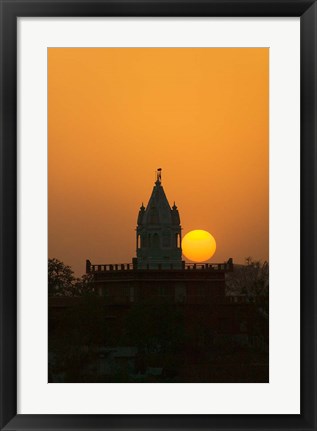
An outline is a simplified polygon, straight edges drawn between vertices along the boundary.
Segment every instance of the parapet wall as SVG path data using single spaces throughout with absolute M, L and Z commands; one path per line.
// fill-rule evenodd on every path
M 151 269 L 150 267 L 139 269 L 137 268 L 137 264 L 134 260 L 133 263 L 107 264 L 92 264 L 90 260 L 86 260 L 86 273 L 90 274 L 113 271 L 119 272 L 134 271 L 167 271 L 199 271 L 222 272 L 229 272 L 233 270 L 233 261 L 231 257 L 227 262 L 221 263 L 187 263 L 184 261 L 182 261 L 182 270 L 178 267 L 173 267 L 172 263 L 169 268 L 163 267 L 159 263 L 155 269 L 151 264 Z

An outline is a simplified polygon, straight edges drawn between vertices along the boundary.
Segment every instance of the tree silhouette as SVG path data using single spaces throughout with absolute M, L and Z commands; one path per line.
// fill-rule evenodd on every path
M 85 274 L 80 278 L 76 278 L 70 266 L 66 265 L 61 261 L 55 258 L 51 258 L 53 259 L 48 259 L 48 292 L 49 296 L 96 296 L 97 294 L 93 285 L 92 281 L 93 277 L 91 274 Z
M 255 260 L 247 256 L 245 265 L 235 265 L 233 272 L 226 275 L 226 282 L 227 294 L 234 296 L 239 295 L 246 297 L 247 302 L 254 305 L 256 312 L 256 320 L 253 327 L 253 332 L 265 337 L 268 343 L 269 302 L 269 265 L 267 261 L 263 263 Z
M 76 293 L 76 285 L 78 281 L 74 276 L 74 274 L 70 266 L 65 265 L 63 262 L 55 258 L 51 258 L 53 259 L 48 259 L 48 296 L 74 296 Z

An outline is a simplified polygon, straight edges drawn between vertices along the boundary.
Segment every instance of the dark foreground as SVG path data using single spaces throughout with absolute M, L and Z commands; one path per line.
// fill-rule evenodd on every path
M 129 305 L 112 305 L 107 302 L 107 298 L 89 296 L 80 298 L 72 297 L 57 297 L 49 298 L 49 351 L 48 378 L 51 383 L 115 382 L 152 383 L 156 382 L 185 383 L 195 382 L 208 383 L 269 383 L 268 325 L 268 320 L 257 304 L 233 304 L 229 302 L 221 306 L 201 305 L 170 304 L 163 301 L 159 303 L 148 302 Z

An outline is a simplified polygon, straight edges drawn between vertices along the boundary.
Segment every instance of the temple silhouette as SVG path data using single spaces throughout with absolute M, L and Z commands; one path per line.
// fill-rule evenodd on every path
M 194 304 L 207 302 L 218 303 L 225 301 L 225 273 L 233 270 L 233 262 L 231 258 L 225 263 L 205 263 L 201 264 L 187 263 L 182 259 L 181 238 L 181 228 L 179 211 L 175 203 L 171 207 L 166 196 L 162 183 L 161 168 L 156 171 L 156 180 L 150 198 L 146 207 L 142 203 L 137 217 L 136 238 L 136 257 L 132 259 L 131 264 L 92 264 L 90 260 L 86 260 L 86 273 L 92 277 L 91 282 L 100 296 L 106 296 L 114 303 L 124 303 L 140 301 L 150 298 L 159 298 L 163 297 L 169 302 Z
M 180 214 L 175 203 L 171 207 L 162 186 L 161 169 L 157 169 L 154 187 L 146 207 L 142 204 L 137 215 L 136 238 L 136 254 L 131 263 L 97 264 L 86 261 L 86 279 L 92 293 L 87 295 L 49 297 L 49 325 L 48 368 L 49 382 L 159 382 L 196 382 L 257 383 L 269 381 L 268 342 L 269 333 L 268 316 L 268 294 L 253 296 L 258 291 L 260 281 L 257 270 L 254 266 L 234 265 L 231 258 L 222 263 L 187 263 L 182 259 Z M 245 281 L 250 274 L 254 274 L 251 283 L 252 288 L 249 294 L 245 293 Z M 238 281 L 243 287 L 234 293 L 225 285 L 229 282 L 234 286 Z M 263 286 L 267 293 L 265 279 Z

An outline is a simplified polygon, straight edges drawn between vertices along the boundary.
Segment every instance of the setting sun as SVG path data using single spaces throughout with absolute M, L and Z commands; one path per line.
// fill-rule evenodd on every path
M 182 241 L 182 251 L 186 258 L 195 262 L 201 262 L 206 261 L 213 256 L 216 250 L 216 242 L 213 236 L 209 232 L 202 230 L 194 230 L 187 233 L 184 237 Z

